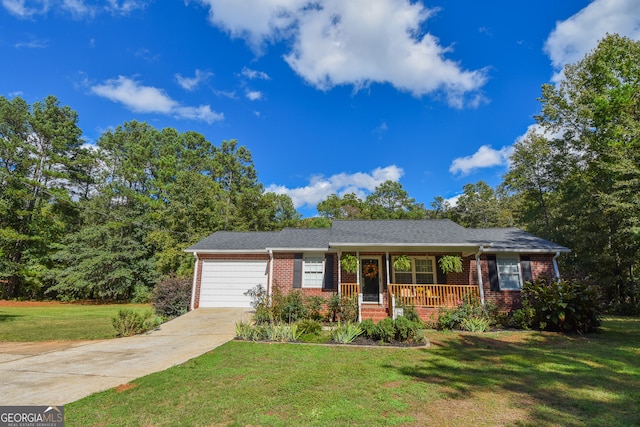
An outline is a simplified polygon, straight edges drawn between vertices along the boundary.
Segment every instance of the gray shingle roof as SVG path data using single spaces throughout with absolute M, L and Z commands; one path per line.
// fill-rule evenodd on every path
M 296 249 L 323 250 L 348 246 L 399 246 L 403 245 L 432 247 L 457 246 L 471 249 L 485 246 L 485 250 L 491 252 L 509 251 L 520 252 L 530 251 L 535 252 L 568 252 L 569 249 L 516 228 L 467 229 L 449 220 L 351 220 L 347 221 L 335 220 L 331 229 L 298 229 L 288 228 L 278 232 L 240 232 L 220 231 L 213 234 L 187 249 L 188 252 L 244 251 L 258 251 Z

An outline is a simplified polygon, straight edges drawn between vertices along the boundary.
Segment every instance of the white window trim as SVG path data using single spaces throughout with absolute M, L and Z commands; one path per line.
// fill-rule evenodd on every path
M 302 279 L 302 283 L 301 287 L 304 288 L 321 289 L 323 283 L 326 270 L 325 262 L 326 262 L 324 253 L 304 253 L 303 256 Z M 307 281 L 306 268 L 307 262 L 307 258 L 314 258 L 314 259 L 318 258 L 322 260 L 322 278 L 319 284 L 308 284 Z
M 523 283 L 522 270 L 521 266 L 521 262 L 519 254 L 497 254 L 496 257 L 496 267 L 498 275 L 498 279 L 499 287 L 501 291 L 518 291 L 522 289 Z M 508 260 L 512 261 L 515 260 L 518 271 L 518 287 L 514 288 L 503 288 L 503 280 L 501 276 L 500 261 Z
M 396 273 L 412 273 L 412 283 L 410 284 L 417 285 L 416 266 L 415 259 L 423 259 L 430 260 L 432 265 L 433 272 L 432 272 L 434 280 L 432 284 L 437 284 L 438 277 L 437 276 L 436 264 L 434 256 L 407 256 L 411 261 L 411 271 L 397 271 L 393 266 L 393 262 L 398 255 L 394 255 L 392 258 L 392 264 L 391 262 L 393 282 L 391 283 L 398 284 L 398 282 L 396 279 Z

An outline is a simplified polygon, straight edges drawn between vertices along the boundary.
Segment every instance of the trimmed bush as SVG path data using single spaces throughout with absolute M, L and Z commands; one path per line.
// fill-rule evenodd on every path
M 161 281 L 153 290 L 152 297 L 152 305 L 157 315 L 166 318 L 173 318 L 184 314 L 188 312 L 190 303 L 192 283 L 190 279 L 171 276 Z
M 375 324 L 370 320 L 366 320 L 361 323 L 361 327 L 363 331 L 363 335 L 368 338 L 377 341 L 389 343 L 393 342 L 418 343 L 424 342 L 424 336 L 422 332 L 423 323 L 415 322 L 403 316 L 399 316 L 395 321 L 390 318 L 386 318 Z

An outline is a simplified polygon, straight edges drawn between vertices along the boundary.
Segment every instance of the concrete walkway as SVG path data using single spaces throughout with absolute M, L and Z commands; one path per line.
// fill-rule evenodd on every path
M 132 380 L 185 362 L 231 340 L 234 336 L 236 321 L 249 320 L 251 316 L 249 309 L 198 309 L 162 325 L 159 329 L 146 334 L 132 337 L 106 340 L 68 343 L 59 342 L 39 347 L 40 351 L 34 355 L 30 344 L 10 343 L 0 343 L 0 405 L 64 405 L 91 394 L 124 384 Z

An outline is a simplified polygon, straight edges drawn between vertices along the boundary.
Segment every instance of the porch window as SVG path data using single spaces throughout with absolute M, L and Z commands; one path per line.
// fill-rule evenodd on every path
M 520 268 L 520 259 L 516 256 L 503 256 L 497 255 L 496 261 L 499 285 L 501 290 L 518 290 L 522 288 L 522 284 Z
M 321 288 L 323 283 L 324 265 L 324 257 L 321 255 L 312 255 L 304 255 L 303 272 L 303 287 L 314 288 Z
M 396 271 L 394 268 L 393 275 L 393 283 L 398 284 L 432 284 L 436 283 L 436 278 L 435 274 L 434 261 L 434 257 L 410 257 L 411 263 L 411 267 L 410 271 Z

